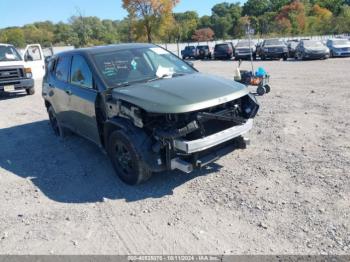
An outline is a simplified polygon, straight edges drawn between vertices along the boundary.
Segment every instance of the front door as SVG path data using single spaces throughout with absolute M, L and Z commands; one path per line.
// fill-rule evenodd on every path
M 71 114 L 71 122 L 74 128 L 75 132 L 85 137 L 99 145 L 100 145 L 100 138 L 97 125 L 96 114 L 95 106 L 97 97 L 97 92 L 94 86 L 92 73 L 89 66 L 86 61 L 84 57 L 79 55 L 74 55 L 71 66 L 70 81 L 70 95 L 69 106 Z

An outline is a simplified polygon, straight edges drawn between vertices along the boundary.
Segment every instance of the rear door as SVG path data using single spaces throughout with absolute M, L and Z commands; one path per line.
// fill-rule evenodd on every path
M 55 62 L 54 68 L 51 73 L 48 89 L 48 95 L 55 111 L 58 119 L 62 125 L 67 127 L 72 128 L 70 118 L 69 99 L 70 101 L 70 92 L 69 75 L 71 63 L 71 58 L 70 54 L 65 56 L 59 56 Z
M 44 77 L 45 73 L 45 60 L 41 46 L 38 44 L 34 44 L 32 45 L 28 45 L 25 50 L 24 53 L 24 58 L 26 63 L 26 67 L 30 67 L 32 70 L 33 78 L 37 80 L 41 80 Z
M 94 84 L 92 72 L 86 60 L 83 56 L 79 55 L 74 55 L 72 59 L 70 78 L 70 95 L 69 106 L 71 113 L 71 122 L 73 126 L 75 131 L 79 134 L 92 141 L 99 145 L 100 143 L 100 138 L 97 125 L 96 114 L 95 106 L 98 93 L 94 86 Z

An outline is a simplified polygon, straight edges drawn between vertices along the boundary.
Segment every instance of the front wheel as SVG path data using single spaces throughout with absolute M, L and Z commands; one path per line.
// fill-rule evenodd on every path
M 32 87 L 28 89 L 26 89 L 27 96 L 28 95 L 34 95 L 35 93 L 35 89 L 36 88 Z
M 285 54 L 283 56 L 283 61 L 287 61 L 288 60 L 288 56 L 289 55 Z
M 120 131 L 115 131 L 110 135 L 108 145 L 108 153 L 111 160 L 114 168 L 117 174 L 121 180 L 125 183 L 129 185 L 137 185 L 148 180 L 152 174 L 148 167 L 144 163 L 132 139 L 123 131 L 119 130 Z

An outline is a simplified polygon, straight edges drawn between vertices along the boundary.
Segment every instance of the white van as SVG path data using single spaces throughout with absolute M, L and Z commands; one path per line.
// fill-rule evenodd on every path
M 45 73 L 45 62 L 43 52 L 41 46 L 38 44 L 28 45 L 24 50 L 22 56 L 20 53 L 13 45 L 3 44 L 0 43 L 0 92 L 10 92 L 16 90 L 26 90 L 27 94 L 31 95 L 35 93 L 34 84 L 34 79 L 42 79 Z

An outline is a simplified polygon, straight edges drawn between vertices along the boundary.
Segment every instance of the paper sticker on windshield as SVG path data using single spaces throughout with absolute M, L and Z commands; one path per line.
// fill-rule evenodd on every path
M 158 48 L 150 48 L 151 50 L 157 54 L 162 55 L 167 54 L 169 53 L 165 50 L 161 48 L 157 47 Z
M 133 59 L 131 62 L 131 66 L 133 70 L 137 70 L 137 65 L 138 65 L 136 61 Z

